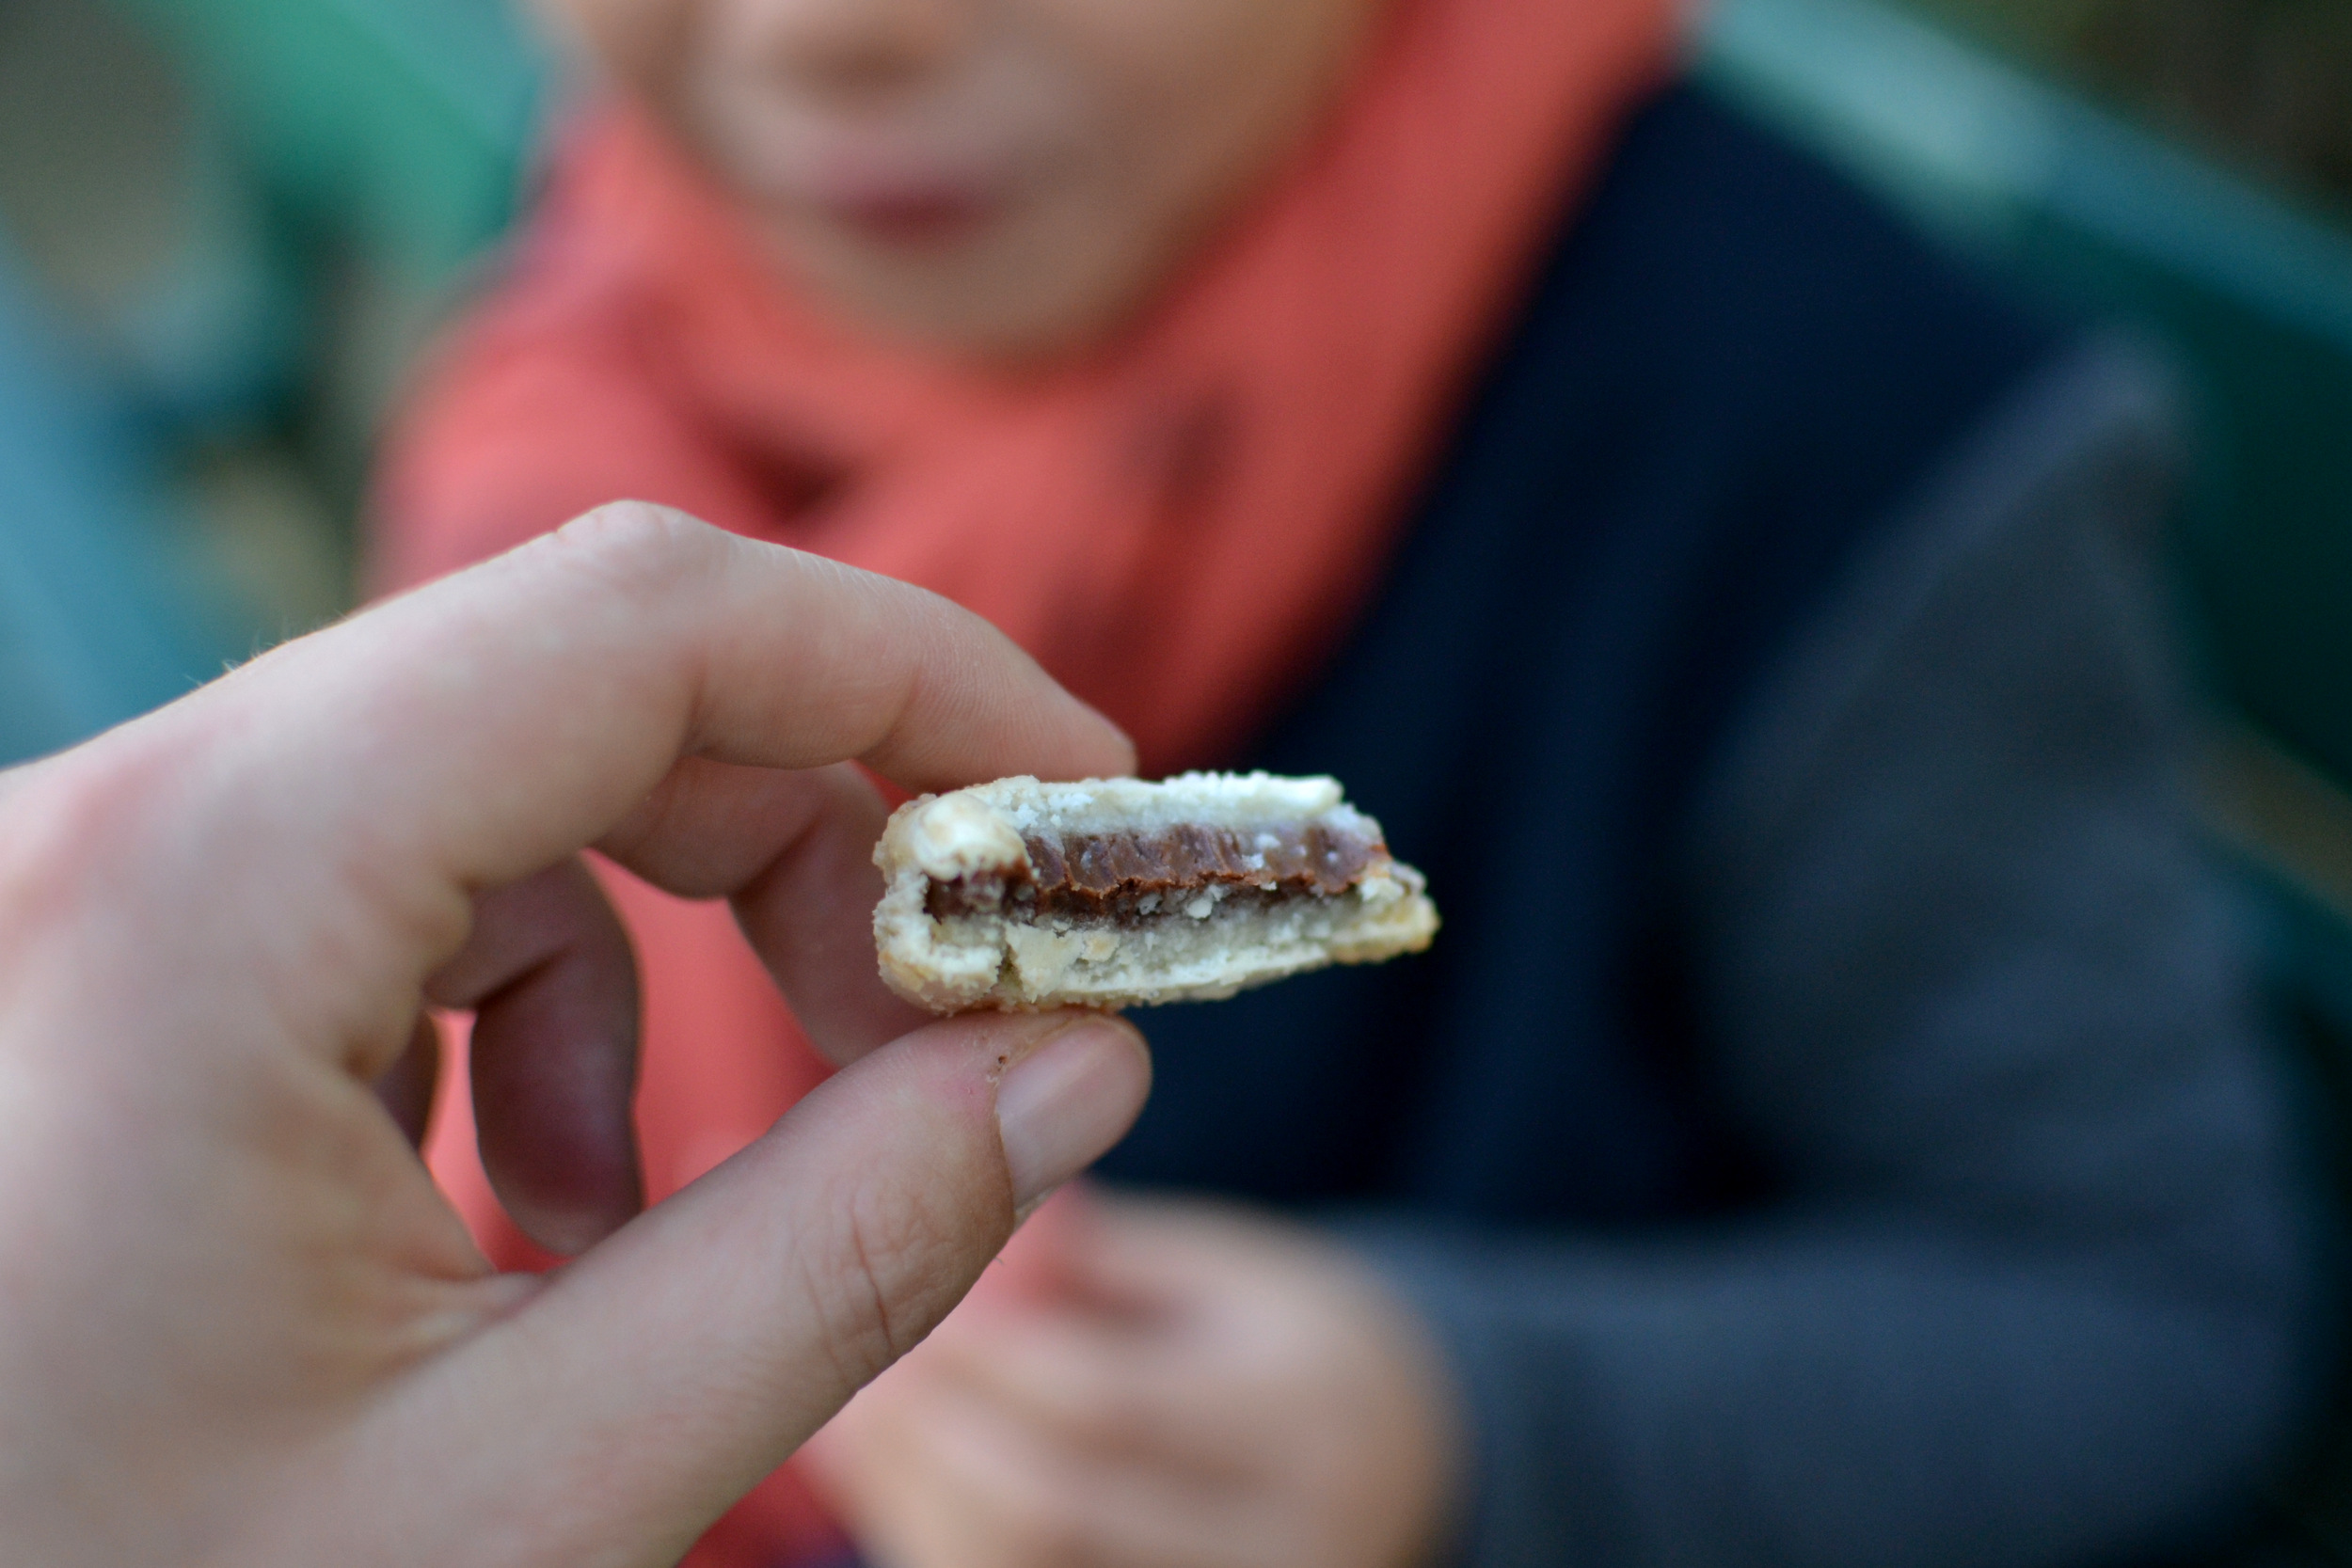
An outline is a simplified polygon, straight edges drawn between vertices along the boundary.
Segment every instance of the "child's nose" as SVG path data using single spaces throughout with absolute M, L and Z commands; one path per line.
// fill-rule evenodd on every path
M 940 71 L 962 50 L 973 29 L 980 0 L 755 0 L 746 8 L 756 19 L 747 32 L 760 57 L 809 87 L 847 97 L 870 96 L 902 88 Z

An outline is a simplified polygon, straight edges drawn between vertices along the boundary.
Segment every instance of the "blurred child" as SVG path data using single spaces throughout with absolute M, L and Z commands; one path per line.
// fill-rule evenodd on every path
M 2172 474 L 2164 391 L 2139 361 L 1991 298 L 1805 159 L 1676 79 L 1677 15 L 1654 0 L 557 0 L 603 73 L 503 282 L 429 368 L 386 468 L 379 559 L 389 587 L 494 553 L 602 500 L 635 496 L 932 587 L 983 612 L 1136 736 L 1148 771 L 1235 764 L 1337 773 L 1432 879 L 1449 927 L 1428 958 L 1149 1016 L 1161 1074 L 1152 1108 L 1107 1173 L 1159 1198 L 1098 1200 L 1030 1241 L 1034 1262 L 858 1402 L 821 1447 L 827 1486 L 866 1553 L 898 1566 L 2109 1562 L 2201 1542 L 2233 1522 L 2295 1431 L 2319 1347 L 2313 1196 L 2247 972 L 2174 779 L 2179 721 L 2144 557 Z M 686 1183 L 761 1130 L 820 1071 L 722 911 L 615 886 L 647 968 L 643 1133 L 651 1196 Z M 739 1509 L 694 1561 L 763 1564 L 822 1552 L 827 1528 L 786 1477 Z M 501 1262 L 534 1259 L 469 1163 L 461 1102 L 434 1157 Z

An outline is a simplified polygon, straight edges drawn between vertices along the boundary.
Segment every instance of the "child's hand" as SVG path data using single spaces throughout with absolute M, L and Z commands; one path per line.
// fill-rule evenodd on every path
M 1220 1208 L 1094 1200 L 1039 1238 L 1056 1256 L 1021 1260 L 1022 1291 L 985 1290 L 915 1354 L 856 1400 L 809 1448 L 866 1553 L 889 1568 L 1410 1568 L 1433 1552 L 1456 1482 L 1458 1437 L 1453 1398 L 1419 1325 L 1360 1267 L 1308 1232 Z M 1057 1282 L 1058 1297 L 1040 1299 L 1038 1282 Z M 1025 1230 L 1011 1253 L 1037 1246 Z
M 859 757 L 916 786 L 1014 771 L 1116 772 L 1131 760 L 1124 741 L 983 625 L 930 595 L 643 508 L 613 508 L 514 554 L 272 654 L 161 713 L 0 781 L 0 1554 L 40 1564 L 664 1563 L 957 1299 L 1009 1232 L 1016 1207 L 1068 1178 L 1125 1130 L 1145 1093 L 1149 1064 L 1124 1026 L 1089 1016 L 937 1022 L 879 1051 L 908 1021 L 880 987 L 861 922 L 879 804 L 844 771 L 789 772 Z M 726 896 L 846 1069 L 738 1159 L 640 1219 L 627 1132 L 634 1023 L 625 942 L 572 856 L 593 843 L 669 887 Z M 546 1279 L 492 1274 L 373 1087 L 405 1060 L 391 1101 L 416 1105 L 426 995 L 477 1007 L 483 1139 L 504 1185 L 544 1236 L 588 1252 Z

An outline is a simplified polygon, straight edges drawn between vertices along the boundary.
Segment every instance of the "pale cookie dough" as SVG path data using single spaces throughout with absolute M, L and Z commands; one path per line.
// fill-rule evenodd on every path
M 1333 963 L 1371 963 L 1428 947 L 1439 922 L 1420 873 L 1390 856 L 1377 822 L 1346 804 L 1334 779 L 1193 773 L 1156 784 L 1122 780 L 1048 784 L 1024 776 L 910 802 L 894 815 L 875 853 L 888 887 L 874 918 L 882 975 L 897 993 L 939 1013 L 984 1007 L 1024 1010 L 1067 1006 L 1112 1007 L 1229 997 L 1240 990 Z

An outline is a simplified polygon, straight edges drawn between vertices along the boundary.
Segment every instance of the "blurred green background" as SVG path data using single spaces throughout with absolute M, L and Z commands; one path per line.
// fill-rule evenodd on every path
M 57 561 L 62 581 L 120 585 L 112 619 L 0 610 L 0 684 L 40 662 L 43 640 L 76 633 L 150 669 L 145 682 L 101 670 L 39 737 L 46 744 L 176 689 L 243 653 L 330 618 L 353 600 L 368 453 L 415 353 L 487 264 L 524 192 L 558 72 L 516 11 L 492 0 L 0 0 L 0 338 L 9 314 L 76 383 L 84 430 L 103 430 L 142 519 L 90 562 Z M 2186 370 L 2203 423 L 2202 469 L 2180 541 L 2188 609 L 2224 705 L 2212 755 L 2216 824 L 2320 903 L 2352 907 L 2352 0 L 1720 0 L 1706 22 L 1700 69 L 1719 86 L 1848 167 L 1945 238 L 2038 291 L 2135 325 L 2168 344 Z M 25 562 L 60 545 L 24 515 L 0 525 L 0 548 Z
M 76 345 L 163 442 L 188 542 L 243 641 L 272 640 L 333 616 L 352 599 L 356 515 L 368 448 L 404 366 L 513 212 L 537 119 L 546 65 L 512 12 L 494 0 L 0 0 L 0 234 L 33 284 L 61 308 Z

